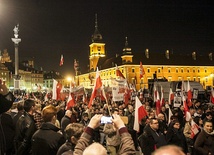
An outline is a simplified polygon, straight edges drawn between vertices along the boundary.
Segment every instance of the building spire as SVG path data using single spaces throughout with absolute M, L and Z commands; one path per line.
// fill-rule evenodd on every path
M 96 13 L 95 15 L 95 30 L 99 29 L 98 28 L 97 15 Z
M 98 28 L 97 14 L 95 14 L 95 30 L 93 35 L 92 36 L 92 42 L 101 42 L 102 40 L 102 36 L 99 31 Z

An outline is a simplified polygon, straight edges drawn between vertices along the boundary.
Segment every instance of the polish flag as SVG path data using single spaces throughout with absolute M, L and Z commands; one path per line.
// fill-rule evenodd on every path
M 140 80 L 142 78 L 145 73 L 142 63 L 141 61 L 140 63 Z
M 69 97 L 67 101 L 66 110 L 68 110 L 75 105 L 74 93 L 73 95 L 73 93 L 69 93 Z
M 61 57 L 60 61 L 59 66 L 62 66 L 64 62 L 64 59 L 62 54 Z
M 168 109 L 168 124 L 170 124 L 171 120 L 171 116 L 173 116 L 173 114 L 170 107 Z
M 184 110 L 185 116 L 186 121 L 190 121 L 191 117 L 191 114 L 190 114 L 188 106 L 186 100 L 186 98 L 183 94 L 182 98 Z
M 192 119 L 191 122 L 191 138 L 193 139 L 195 135 L 199 132 L 199 127 Z
M 160 113 L 161 107 L 159 94 L 158 89 L 157 91 L 156 86 L 154 86 L 154 99 L 156 106 L 156 115 L 158 115 Z
M 172 88 L 170 88 L 169 93 L 169 97 L 168 102 L 169 100 L 169 105 L 173 104 L 171 103 L 173 99 L 174 101 L 174 93 L 172 92 Z
M 102 83 L 100 75 L 98 68 L 97 67 L 96 76 L 95 82 L 94 86 L 90 99 L 88 106 L 89 107 L 91 107 L 92 106 L 93 100 L 96 96 L 97 90 L 102 87 Z
M 141 102 L 137 96 L 136 95 L 135 102 L 135 116 L 134 125 L 133 129 L 138 132 L 139 132 L 140 126 L 139 128 L 139 124 L 144 117 L 148 115 L 144 107 L 141 103 Z
M 161 99 L 160 106 L 163 106 L 164 104 L 164 96 L 163 98 L 164 92 L 162 85 L 161 88 Z
M 190 108 L 192 105 L 192 94 L 189 81 L 188 80 L 187 87 L 187 103 Z
M 53 80 L 53 86 L 52 93 L 53 91 L 52 99 L 56 100 L 60 100 L 61 99 L 60 94 L 62 89 L 62 85 L 59 81 L 58 83 L 54 78 Z
M 124 75 L 123 75 L 117 66 L 116 64 L 116 76 L 121 77 L 119 78 L 125 79 Z
M 213 103 L 214 105 L 214 92 L 213 87 L 211 87 L 211 91 L 210 98 L 211 103 Z

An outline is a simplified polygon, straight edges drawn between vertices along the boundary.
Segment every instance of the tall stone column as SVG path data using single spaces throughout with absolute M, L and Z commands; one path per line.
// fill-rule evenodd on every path
M 15 51 L 15 70 L 14 85 L 14 89 L 20 89 L 20 80 L 21 76 L 19 74 L 19 59 L 18 50 L 19 42 L 21 42 L 21 40 L 22 39 L 18 38 L 19 25 L 18 25 L 16 26 L 15 26 L 13 30 L 14 32 L 14 38 L 11 38 L 14 43 Z

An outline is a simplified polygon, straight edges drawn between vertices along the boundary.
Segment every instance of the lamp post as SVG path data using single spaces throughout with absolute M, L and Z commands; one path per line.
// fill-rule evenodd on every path
M 14 89 L 19 89 L 20 87 L 20 80 L 21 76 L 19 74 L 19 63 L 18 50 L 18 46 L 20 41 L 21 43 L 21 39 L 19 37 L 18 39 L 18 34 L 19 28 L 18 30 L 19 25 L 15 26 L 13 30 L 14 32 L 14 38 L 10 38 L 12 39 L 12 42 L 14 42 L 15 50 L 15 69 L 14 84 Z

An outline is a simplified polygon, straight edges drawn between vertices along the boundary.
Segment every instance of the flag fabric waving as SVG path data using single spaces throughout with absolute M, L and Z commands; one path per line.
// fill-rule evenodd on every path
M 98 89 L 102 87 L 102 83 L 100 75 L 98 68 L 97 67 L 96 76 L 95 82 L 94 86 L 90 99 L 88 106 L 89 107 L 93 106 L 92 105 L 93 100 L 96 96 L 96 93 Z
M 162 85 L 161 88 L 161 97 L 160 106 L 163 106 L 165 104 L 164 102 L 164 98 L 163 94 L 164 96 L 164 91 Z
M 62 66 L 64 62 L 64 59 L 62 54 L 61 57 L 60 61 L 59 66 Z
M 191 138 L 195 138 L 194 137 L 199 131 L 199 127 L 192 119 L 191 122 Z
M 142 78 L 145 73 L 142 63 L 141 61 L 140 63 L 140 80 Z
M 69 97 L 67 101 L 66 110 L 68 110 L 75 105 L 74 93 L 73 95 L 73 93 L 69 93 Z
M 189 81 L 187 83 L 187 103 L 190 108 L 192 105 L 192 94 Z
M 136 95 L 135 102 L 135 116 L 134 125 L 133 129 L 138 132 L 139 132 L 140 126 L 139 128 L 139 123 L 144 117 L 148 115 L 145 109 L 141 103 L 141 102 L 137 96 Z
M 160 100 L 159 93 L 155 85 L 154 86 L 154 100 L 156 107 L 156 115 L 158 115 L 159 114 L 161 109 Z
M 168 101 L 170 106 L 172 104 L 172 100 L 174 100 L 174 93 L 172 92 L 172 88 L 170 88 L 169 93 L 169 98 Z
M 125 79 L 124 75 L 123 75 L 117 66 L 116 64 L 116 76 L 121 77 L 119 78 Z
M 210 101 L 210 102 L 214 104 L 214 91 L 212 86 L 211 88 Z
M 60 100 L 61 99 L 60 94 L 62 89 L 62 85 L 59 81 L 58 83 L 54 78 L 53 81 L 53 87 L 52 91 L 53 95 L 52 93 L 52 99 L 56 100 Z

